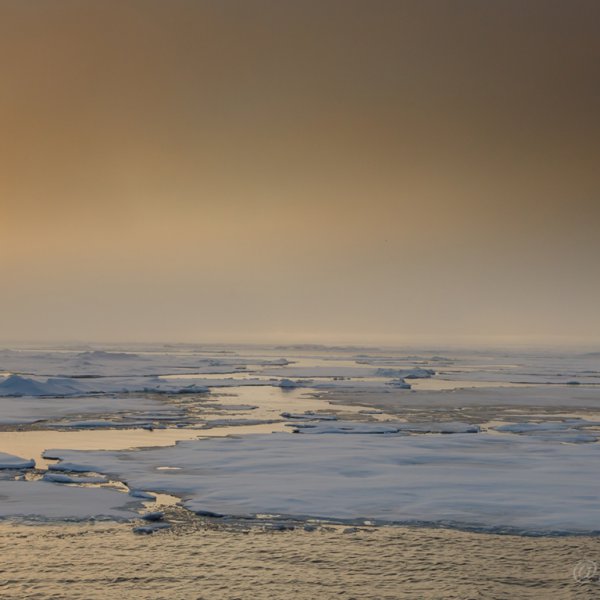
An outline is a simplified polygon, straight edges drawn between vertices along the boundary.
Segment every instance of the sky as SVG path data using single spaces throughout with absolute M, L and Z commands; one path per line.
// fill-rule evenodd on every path
M 600 341 L 600 197 L 600 77 L 600 3 L 595 0 L 289 0 L 0 0 L 0 341 L 272 341 L 401 343 L 408 340 L 529 339 Z

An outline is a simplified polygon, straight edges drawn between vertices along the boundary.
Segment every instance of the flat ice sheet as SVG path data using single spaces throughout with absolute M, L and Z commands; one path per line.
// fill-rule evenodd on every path
M 0 480 L 0 518 L 17 517 L 40 519 L 83 520 L 94 518 L 103 518 L 119 520 L 131 519 L 139 515 L 132 508 L 140 504 L 126 494 L 111 489 L 78 487 L 43 481 L 24 481 Z
M 566 445 L 515 436 L 472 434 L 404 436 L 323 434 L 318 436 L 275 434 L 182 442 L 171 448 L 125 452 L 93 452 L 54 450 L 46 454 L 63 459 L 53 469 L 102 472 L 126 481 L 138 490 L 170 492 L 182 496 L 189 509 L 233 515 L 275 514 L 297 517 L 317 517 L 352 521 L 368 519 L 381 522 L 442 524 L 526 533 L 583 533 L 600 532 L 600 479 L 595 475 L 600 459 L 600 444 Z
M 349 404 L 362 404 L 376 407 L 391 413 L 397 413 L 406 408 L 461 407 L 491 407 L 495 408 L 503 406 L 524 407 L 539 407 L 552 408 L 563 407 L 567 409 L 585 408 L 600 409 L 600 389 L 592 387 L 586 388 L 582 386 L 539 386 L 521 388 L 507 387 L 476 389 L 463 389 L 443 391 L 422 391 L 389 389 L 384 391 L 355 388 L 346 390 L 329 389 L 325 398 L 332 403 Z M 353 382 L 347 382 L 351 386 Z
M 150 398 L 135 396 L 114 397 L 110 396 L 93 396 L 89 397 L 44 398 L 36 397 L 5 397 L 0 400 L 0 425 L 28 424 L 38 421 L 61 418 L 70 415 L 111 415 L 133 411 L 176 411 L 175 407 Z
M 104 349 L 91 349 L 80 351 L 64 349 L 17 350 L 5 349 L 0 351 L 0 370 L 31 375 L 50 377 L 97 376 L 145 376 L 172 373 L 186 373 L 190 371 L 208 373 L 229 373 L 252 366 L 286 365 L 287 361 L 281 358 L 270 359 L 224 355 L 218 351 L 211 354 L 190 351 L 183 348 L 153 349 L 149 347 L 133 353 L 130 349 L 112 351 Z
M 185 380 L 181 382 L 173 381 L 167 381 L 158 377 L 135 377 L 59 378 L 25 377 L 13 374 L 0 378 L 0 396 L 8 397 L 39 396 L 46 397 L 79 396 L 87 394 L 140 393 L 170 393 L 174 394 L 187 393 L 203 393 L 209 391 L 206 387 Z
M 35 461 L 32 459 L 25 459 L 11 454 L 0 452 L 0 469 L 27 469 L 35 467 Z

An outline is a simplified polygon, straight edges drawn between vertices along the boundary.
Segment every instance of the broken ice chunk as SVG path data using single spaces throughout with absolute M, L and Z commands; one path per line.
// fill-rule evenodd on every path
M 27 460 L 20 457 L 5 453 L 0 452 L 0 469 L 29 469 L 35 467 L 35 461 L 32 459 Z

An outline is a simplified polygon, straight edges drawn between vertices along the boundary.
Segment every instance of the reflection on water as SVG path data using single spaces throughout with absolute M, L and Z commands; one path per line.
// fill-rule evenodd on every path
M 420 391 L 439 391 L 460 389 L 469 388 L 487 388 L 510 387 L 529 387 L 535 384 L 494 381 L 468 380 L 452 380 L 433 377 L 432 378 L 414 379 L 407 380 L 410 384 L 413 390 Z
M 250 380 L 258 380 L 268 382 L 278 382 L 279 379 L 270 375 L 268 376 L 257 373 L 242 371 L 241 372 L 227 373 L 187 373 L 163 375 L 159 376 L 159 379 L 170 380 L 218 380 L 222 379 L 227 380 L 237 380 L 241 381 Z
M 373 411 L 369 406 L 333 404 L 318 396 L 309 388 L 282 388 L 270 386 L 237 386 L 227 388 L 214 388 L 210 400 L 216 399 L 226 405 L 231 402 L 256 406 L 257 408 L 249 412 L 230 414 L 247 418 L 266 420 L 281 419 L 281 412 L 287 412 L 301 413 L 308 412 L 341 412 L 359 415 L 365 411 Z M 370 414 L 371 418 L 378 420 L 398 419 L 389 415 L 383 414 Z
M 0 551 L 3 557 L 2 598 L 60 598 L 98 600 L 115 597 L 137 600 L 200 598 L 215 600 L 247 599 L 344 600 L 355 598 L 380 600 L 462 598 L 538 600 L 598 599 L 600 582 L 577 583 L 573 576 L 574 566 L 584 558 L 600 561 L 600 538 L 582 537 L 526 538 L 435 529 L 401 528 L 362 528 L 344 533 L 345 528 L 330 528 L 309 532 L 301 530 L 280 532 L 249 530 L 244 534 L 215 526 L 196 529 L 174 523 L 174 531 L 140 537 L 132 534 L 130 526 L 98 524 L 38 525 L 0 524 Z

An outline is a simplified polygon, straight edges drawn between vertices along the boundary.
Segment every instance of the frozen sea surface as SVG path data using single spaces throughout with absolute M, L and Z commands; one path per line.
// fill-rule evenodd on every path
M 380 434 L 342 435 L 333 433 L 316 436 L 280 434 L 181 442 L 169 448 L 128 452 L 92 452 L 52 450 L 45 454 L 62 461 L 49 467 L 54 470 L 101 472 L 129 482 L 138 489 L 163 491 L 184 497 L 184 505 L 191 510 L 243 517 L 264 513 L 289 517 L 304 517 L 352 521 L 374 520 L 379 522 L 437 524 L 526 533 L 600 533 L 600 479 L 592 476 L 594 465 L 600 464 L 600 444 L 571 445 L 550 443 L 543 440 L 476 434 L 401 436 Z M 166 464 L 169 471 L 160 470 Z
M 134 499 L 113 489 L 71 486 L 45 481 L 20 481 L 0 480 L 0 517 L 28 517 L 35 520 L 77 520 L 100 519 L 129 520 L 137 516 L 134 508 L 140 505 Z
M 24 459 L 2 471 L 3 496 L 21 498 L 21 513 L 60 519 L 65 510 L 84 517 L 95 510 L 78 508 L 79 503 L 98 494 L 101 515 L 119 518 L 132 508 L 112 502 L 113 497 L 132 501 L 120 488 L 89 487 L 77 476 L 71 482 L 43 479 L 45 467 L 90 470 L 108 474 L 116 483 L 131 482 L 137 489 L 178 495 L 189 510 L 238 515 L 276 513 L 292 518 L 319 517 L 334 520 L 440 524 L 531 533 L 595 532 L 600 529 L 595 501 L 600 493 L 592 475 L 597 467 L 600 430 L 600 355 L 594 352 L 423 350 L 311 347 L 139 346 L 135 347 L 82 347 L 6 349 L 0 351 L 0 451 Z M 58 465 L 40 454 L 53 448 L 65 449 L 45 454 L 65 459 Z M 25 465 L 33 457 L 37 468 Z M 33 509 L 25 500 L 32 496 Z

